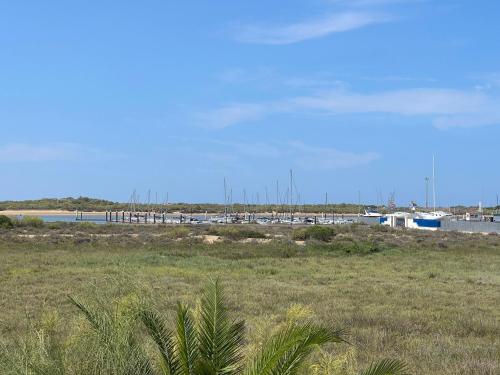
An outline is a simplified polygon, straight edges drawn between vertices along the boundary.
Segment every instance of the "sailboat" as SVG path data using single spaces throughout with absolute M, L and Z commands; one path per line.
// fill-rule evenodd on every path
M 437 211 L 436 208 L 436 196 L 435 173 L 435 156 L 433 155 L 432 178 L 433 187 L 432 185 L 433 193 L 433 211 L 429 212 L 416 212 L 415 214 L 415 218 L 419 219 L 432 220 L 440 220 L 444 218 L 444 217 L 451 216 L 451 214 L 443 211 Z

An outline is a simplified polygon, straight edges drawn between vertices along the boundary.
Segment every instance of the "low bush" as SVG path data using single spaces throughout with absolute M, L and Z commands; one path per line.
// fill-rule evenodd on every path
M 248 228 L 242 228 L 231 226 L 226 227 L 212 227 L 207 230 L 207 234 L 220 236 L 232 240 L 239 240 L 249 238 L 266 238 L 265 234 L 255 230 Z
M 58 230 L 62 228 L 63 224 L 64 223 L 58 222 L 51 222 L 46 225 L 47 227 L 47 229 L 54 230 Z
M 78 225 L 78 229 L 97 229 L 99 225 L 93 222 L 79 222 Z
M 26 216 L 16 222 L 16 226 L 25 227 L 34 227 L 39 228 L 44 226 L 44 222 L 42 218 Z
M 335 229 L 331 227 L 314 225 L 310 227 L 294 230 L 293 235 L 293 240 L 305 240 L 312 239 L 320 241 L 327 242 L 333 239 L 337 234 Z
M 11 219 L 8 217 L 4 215 L 0 215 L 0 228 L 4 228 L 9 229 L 13 227 L 14 225 Z
M 172 226 L 174 227 L 169 227 L 166 232 L 166 236 L 169 238 L 173 239 L 184 238 L 189 236 L 190 232 L 189 228 L 188 228 L 184 226 Z

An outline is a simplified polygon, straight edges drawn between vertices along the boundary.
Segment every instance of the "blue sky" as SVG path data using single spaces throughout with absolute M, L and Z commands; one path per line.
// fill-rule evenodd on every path
M 412 199 L 423 204 L 425 197 L 425 177 L 432 174 L 432 154 L 436 156 L 438 204 L 493 204 L 500 189 L 499 157 L 500 131 L 500 2 L 492 0 L 358 0 L 150 1 L 12 1 L 0 3 L 0 200 L 86 195 L 127 202 L 134 188 L 144 198 L 148 190 L 172 201 L 223 202 L 223 180 L 225 176 L 237 202 L 245 189 L 249 200 L 264 200 L 267 186 L 270 201 L 275 201 L 277 179 L 284 195 L 289 168 L 293 169 L 301 202 L 323 202 L 325 191 L 334 202 L 357 202 L 359 190 L 363 201 L 374 203 L 394 190 L 398 204 L 407 205 Z

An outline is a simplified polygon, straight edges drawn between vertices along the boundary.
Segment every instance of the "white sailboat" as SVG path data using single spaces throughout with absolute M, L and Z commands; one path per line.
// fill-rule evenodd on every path
M 451 216 L 451 214 L 443 211 L 437 211 L 436 208 L 436 195 L 435 172 L 435 156 L 433 155 L 432 178 L 433 205 L 433 211 L 429 212 L 416 212 L 415 215 L 416 218 L 430 220 L 440 220 L 447 216 Z

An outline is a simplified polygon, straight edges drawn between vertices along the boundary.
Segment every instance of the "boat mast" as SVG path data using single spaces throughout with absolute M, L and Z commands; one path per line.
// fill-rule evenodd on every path
M 293 180 L 293 173 L 291 169 L 290 170 L 290 208 L 289 206 L 290 212 L 290 220 L 292 224 L 292 202 L 293 192 L 292 188 Z
M 436 210 L 436 194 L 435 177 L 435 157 L 433 154 L 433 168 L 432 172 L 433 188 L 433 203 L 434 213 Z
M 276 211 L 278 215 L 279 207 L 278 209 L 280 201 L 279 196 L 279 182 L 280 181 L 276 180 Z
M 224 212 L 225 222 L 227 225 L 227 192 L 226 179 L 224 176 Z
M 328 208 L 328 192 L 326 192 L 325 195 L 325 204 L 324 219 L 326 219 L 327 212 Z
M 427 210 L 429 207 L 429 203 L 428 205 L 429 201 L 428 196 L 429 191 L 428 187 L 429 183 L 429 177 L 425 177 L 426 187 L 425 202 L 425 206 Z

